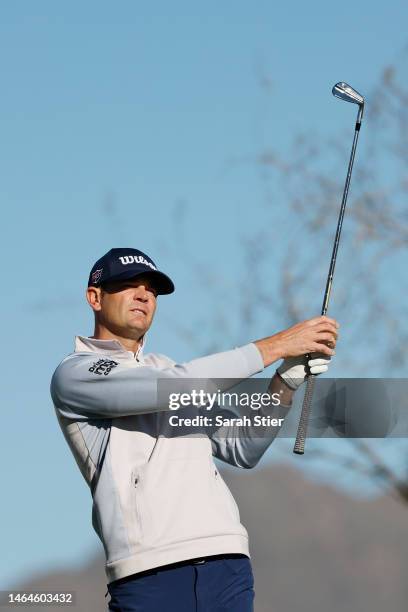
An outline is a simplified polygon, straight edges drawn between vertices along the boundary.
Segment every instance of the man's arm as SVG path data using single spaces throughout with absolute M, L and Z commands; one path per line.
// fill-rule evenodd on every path
M 316 317 L 270 337 L 251 343 L 239 348 L 196 359 L 184 364 L 169 365 L 165 361 L 162 367 L 143 365 L 131 367 L 125 362 L 113 362 L 107 374 L 98 375 L 93 367 L 98 358 L 107 356 L 94 353 L 75 353 L 64 360 L 55 371 L 51 383 L 51 394 L 55 407 L 62 415 L 75 420 L 94 418 L 110 418 L 169 410 L 168 397 L 159 392 L 158 383 L 168 381 L 178 381 L 177 391 L 191 393 L 191 380 L 201 379 L 203 390 L 214 391 L 214 378 L 218 383 L 224 379 L 224 387 L 217 387 L 221 392 L 241 380 L 248 378 L 261 371 L 276 360 L 293 355 L 300 355 L 320 349 L 328 355 L 334 352 L 322 343 L 329 341 L 335 342 L 336 334 L 335 321 L 326 317 Z M 227 379 L 236 379 L 233 383 Z
M 271 380 L 268 387 L 268 393 L 273 402 L 268 406 L 262 405 L 260 409 L 255 411 L 249 410 L 245 415 L 251 424 L 240 425 L 234 424 L 233 418 L 241 415 L 228 410 L 222 410 L 218 412 L 227 424 L 207 431 L 212 442 L 213 455 L 222 460 L 237 467 L 252 468 L 257 464 L 267 449 L 279 433 L 285 419 L 292 405 L 293 397 L 296 390 L 304 381 L 307 373 L 306 358 L 302 357 L 295 358 L 291 357 L 284 360 Z M 316 375 L 327 371 L 330 359 L 318 354 L 309 359 L 307 365 L 310 372 Z M 273 426 L 269 421 L 264 422 L 261 417 L 270 417 L 276 421 Z
M 199 379 L 201 387 L 206 391 L 211 392 L 215 390 L 213 379 L 217 379 L 217 389 L 225 390 L 234 384 L 263 370 L 263 362 L 259 350 L 251 343 L 242 347 L 193 360 L 187 363 L 170 365 L 165 360 L 162 366 L 141 365 L 136 367 L 131 367 L 125 362 L 117 362 L 95 353 L 75 353 L 64 360 L 55 371 L 51 383 L 51 394 L 55 407 L 65 417 L 77 420 L 92 418 L 111 418 L 169 410 L 169 397 L 162 391 L 166 381 L 177 381 L 177 391 L 191 393 L 192 381 Z M 98 374 L 93 365 L 102 357 L 111 363 L 105 374 Z M 225 386 L 220 388 L 223 381 Z
M 206 430 L 211 440 L 213 455 L 219 459 L 234 466 L 244 468 L 253 468 L 259 461 L 267 449 L 277 436 L 280 430 L 279 426 L 274 427 L 267 425 L 256 424 L 255 417 L 269 417 L 283 421 L 287 415 L 292 405 L 294 392 L 277 373 L 272 377 L 267 392 L 274 399 L 279 398 L 279 405 L 263 406 L 257 410 L 245 410 L 245 415 L 252 423 L 248 425 L 228 424 Z M 244 416 L 239 410 L 235 411 L 223 409 L 218 409 L 215 413 L 227 421 L 233 423 L 232 419 Z

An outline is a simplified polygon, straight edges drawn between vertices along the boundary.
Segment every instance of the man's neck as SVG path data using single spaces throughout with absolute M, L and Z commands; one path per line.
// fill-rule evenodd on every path
M 143 335 L 138 339 L 131 338 L 122 336 L 112 332 L 108 329 L 100 325 L 96 325 L 95 328 L 93 338 L 97 339 L 108 340 L 116 340 L 120 342 L 125 349 L 134 353 L 135 354 L 137 353 L 143 341 Z

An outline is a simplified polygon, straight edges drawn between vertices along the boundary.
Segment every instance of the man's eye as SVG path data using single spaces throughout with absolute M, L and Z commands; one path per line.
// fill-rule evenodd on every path
M 152 293 L 156 298 L 158 294 L 156 289 L 155 288 L 146 286 L 146 291 Z M 127 289 L 130 288 L 132 289 L 137 288 L 136 286 L 130 283 L 129 284 L 125 284 L 121 285 L 121 290 Z

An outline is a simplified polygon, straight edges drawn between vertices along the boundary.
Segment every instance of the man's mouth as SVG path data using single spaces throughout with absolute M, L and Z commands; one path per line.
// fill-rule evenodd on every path
M 142 309 L 140 308 L 134 308 L 130 310 L 132 311 L 130 312 L 140 313 L 144 315 L 148 314 Z

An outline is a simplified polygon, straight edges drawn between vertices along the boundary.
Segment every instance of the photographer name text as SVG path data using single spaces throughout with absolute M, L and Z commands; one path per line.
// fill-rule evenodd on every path
M 174 427 L 210 427 L 214 426 L 221 427 L 251 427 L 255 426 L 262 427 L 281 427 L 284 421 L 284 418 L 274 418 L 269 416 L 257 415 L 250 417 L 246 416 L 238 417 L 233 417 L 227 418 L 221 415 L 218 415 L 214 417 L 199 415 L 189 418 L 176 415 L 171 415 L 169 418 L 169 424 Z

